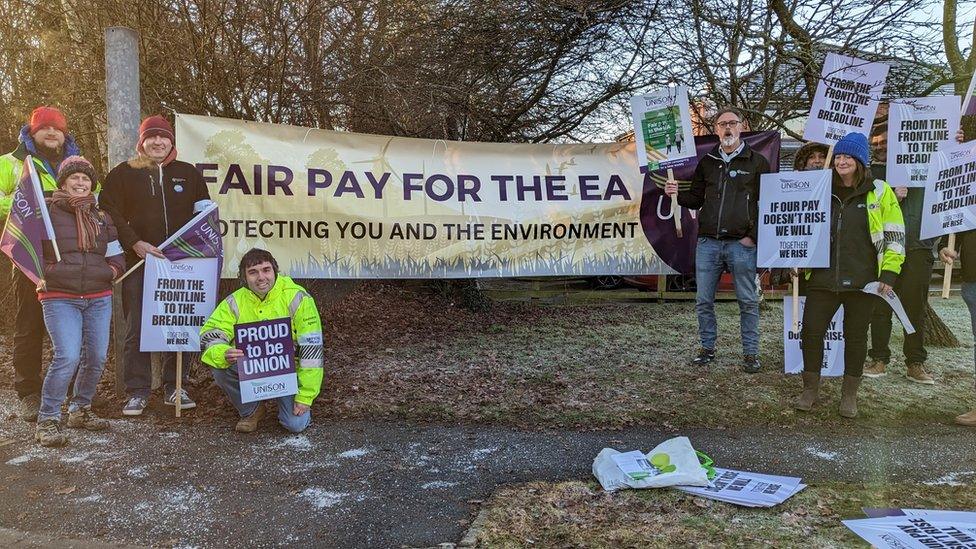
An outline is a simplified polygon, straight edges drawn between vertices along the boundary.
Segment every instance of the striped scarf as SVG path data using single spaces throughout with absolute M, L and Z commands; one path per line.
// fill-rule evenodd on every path
M 52 197 L 47 199 L 49 204 L 61 207 L 75 213 L 78 246 L 81 251 L 91 251 L 95 249 L 100 230 L 99 225 L 99 214 L 95 206 L 96 201 L 94 195 L 90 193 L 82 197 L 72 197 L 65 191 L 59 189 L 53 193 Z

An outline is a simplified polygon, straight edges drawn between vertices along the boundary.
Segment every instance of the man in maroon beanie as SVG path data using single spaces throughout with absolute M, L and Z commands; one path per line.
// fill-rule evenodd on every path
M 110 214 L 116 227 L 130 267 L 148 254 L 163 258 L 157 246 L 186 223 L 211 200 L 203 178 L 193 165 L 176 160 L 175 136 L 171 124 L 161 116 L 150 116 L 140 125 L 135 158 L 117 165 L 108 175 L 100 197 L 101 207 Z M 140 416 L 148 403 L 151 389 L 151 353 L 140 351 L 143 284 L 145 270 L 140 268 L 122 281 L 122 297 L 126 327 L 126 333 L 121 364 L 124 369 L 124 379 L 128 400 L 123 409 L 123 415 Z M 194 408 L 195 404 L 184 389 L 178 396 L 175 390 L 175 353 L 163 353 L 164 403 L 187 409 Z
M 5 218 L 10 211 L 13 195 L 21 175 L 24 159 L 30 154 L 45 195 L 52 193 L 58 188 L 56 177 L 58 167 L 65 158 L 80 154 L 74 139 L 69 135 L 65 116 L 55 107 L 39 106 L 31 114 L 27 124 L 20 131 L 18 147 L 12 152 L 0 157 L 0 216 Z M 20 410 L 18 415 L 26 421 L 36 421 L 40 400 L 40 391 L 42 386 L 41 365 L 43 337 L 46 332 L 40 304 L 37 298 L 35 284 L 18 269 L 13 268 L 13 283 L 15 306 L 15 331 L 13 343 L 13 366 L 15 373 L 15 388 L 20 399 Z

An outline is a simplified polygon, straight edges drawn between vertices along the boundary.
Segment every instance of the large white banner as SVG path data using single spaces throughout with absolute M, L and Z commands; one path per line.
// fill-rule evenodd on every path
M 757 266 L 770 268 L 822 268 L 830 266 L 830 223 L 832 170 L 813 170 L 811 171 L 762 174 L 758 206 L 759 212 Z
M 199 330 L 215 308 L 218 278 L 218 258 L 189 258 L 172 261 L 147 254 L 146 259 L 142 302 L 141 339 L 140 350 L 144 352 L 174 352 L 179 351 L 200 352 Z
M 952 233 L 956 233 L 976 228 L 976 149 L 976 141 L 971 141 L 963 144 L 945 148 L 932 156 L 924 199 L 920 232 L 920 238 L 926 239 Z
M 955 135 L 960 126 L 960 98 L 956 96 L 893 99 L 889 102 L 886 175 L 887 182 L 893 187 L 925 187 L 932 155 L 944 147 L 951 146 L 955 143 Z
M 639 165 L 651 171 L 661 168 L 672 168 L 685 162 L 694 162 L 696 157 L 687 87 L 683 86 L 675 86 L 632 98 L 631 103 Z
M 792 296 L 786 296 L 783 301 L 784 319 L 784 353 L 785 373 L 790 374 L 802 373 L 804 365 L 801 344 L 802 319 L 805 303 L 805 296 L 799 296 L 799 315 L 798 330 L 793 333 Z M 840 306 L 830 322 L 823 342 L 824 348 L 823 363 L 821 371 L 821 375 L 825 377 L 833 377 L 842 376 L 844 372 L 844 350 L 845 344 L 843 336 L 843 306 Z
M 821 76 L 805 127 L 803 136 L 804 140 L 828 144 L 834 144 L 848 133 L 857 132 L 869 136 L 889 69 L 888 65 L 863 60 L 829 52 L 826 57 Z
M 224 277 L 234 278 L 241 255 L 254 246 L 272 251 L 284 272 L 299 278 L 441 278 L 611 274 L 675 274 L 651 245 L 657 221 L 643 215 L 642 199 L 657 188 L 639 172 L 635 143 L 585 144 L 524 144 L 461 142 L 359 134 L 199 116 L 176 115 L 176 131 L 182 158 L 200 169 L 221 212 L 220 229 L 224 244 Z M 694 140 L 681 143 L 682 150 L 695 154 Z

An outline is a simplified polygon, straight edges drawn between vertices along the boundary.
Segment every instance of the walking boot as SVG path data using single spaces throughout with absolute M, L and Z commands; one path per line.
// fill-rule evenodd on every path
M 960 415 L 955 418 L 955 423 L 962 425 L 973 427 L 976 427 L 976 408 L 975 408 L 969 412 Z
M 916 362 L 909 362 L 907 365 L 907 371 L 906 375 L 909 380 L 916 383 L 930 385 L 934 385 L 935 383 L 934 378 L 929 374 L 925 370 L 922 363 Z
M 263 402 L 260 402 L 252 414 L 239 420 L 235 427 L 235 431 L 243 433 L 250 433 L 257 430 L 260 421 L 265 415 L 265 407 Z
M 803 390 L 801 394 L 798 398 L 795 404 L 795 409 L 802 411 L 810 411 L 817 400 L 821 376 L 819 372 L 814 372 L 802 371 L 801 376 L 803 383 Z
M 858 412 L 857 407 L 857 392 L 862 379 L 861 377 L 857 377 L 844 375 L 842 385 L 842 391 L 839 409 L 839 413 L 842 417 L 849 418 L 855 418 Z
M 863 370 L 863 377 L 874 378 L 878 378 L 886 375 L 886 363 L 880 360 L 871 360 L 866 363 Z

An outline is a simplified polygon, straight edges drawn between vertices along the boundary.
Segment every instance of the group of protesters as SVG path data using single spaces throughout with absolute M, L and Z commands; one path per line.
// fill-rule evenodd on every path
M 92 163 L 81 155 L 63 114 L 54 107 L 35 108 L 20 134 L 18 149 L 0 158 L 0 214 L 7 216 L 25 159 L 30 156 L 45 193 L 60 259 L 56 260 L 51 241 L 44 241 L 44 272 L 39 285 L 14 268 L 15 322 L 13 361 L 21 418 L 36 422 L 36 440 L 44 446 L 62 446 L 68 442 L 61 425 L 61 410 L 73 379 L 73 394 L 68 405 L 67 427 L 102 431 L 110 424 L 92 412 L 92 402 L 107 358 L 113 289 L 120 281 L 126 338 L 116 367 L 122 368 L 127 399 L 121 411 L 123 416 L 141 416 L 148 404 L 152 387 L 151 354 L 140 350 L 144 274 L 137 266 L 147 256 L 166 257 L 158 247 L 211 201 L 207 187 L 196 167 L 178 160 L 173 127 L 161 116 L 150 116 L 141 123 L 134 157 L 111 170 L 101 185 Z M 818 397 L 826 331 L 838 308 L 844 306 L 844 367 L 839 414 L 850 419 L 857 416 L 857 394 L 862 378 L 883 376 L 890 361 L 891 310 L 879 297 L 861 291 L 869 283 L 878 281 L 878 292 L 896 291 L 916 332 L 905 336 L 904 350 L 908 380 L 931 385 L 935 379 L 925 371 L 924 311 L 935 256 L 950 264 L 962 256 L 962 294 L 976 325 L 976 258 L 976 231 L 959 234 L 959 250 L 937 249 L 937 242 L 919 240 L 923 190 L 891 185 L 873 176 L 869 144 L 865 135 L 851 132 L 835 143 L 829 165 L 827 146 L 809 142 L 797 152 L 796 170 L 832 169 L 830 267 L 795 273 L 805 302 L 802 321 L 803 387 L 794 408 L 811 411 Z M 760 176 L 770 171 L 770 162 L 741 139 L 744 115 L 734 108 L 722 108 L 713 119 L 720 143 L 700 159 L 689 188 L 679 192 L 678 184 L 670 181 L 664 190 L 682 206 L 699 211 L 696 257 L 697 311 L 701 347 L 691 363 L 704 367 L 715 360 L 717 348 L 716 289 L 723 270 L 732 273 L 739 308 L 744 372 L 759 373 L 759 304 L 756 275 Z M 322 327 L 315 303 L 303 288 L 281 273 L 271 252 L 254 249 L 245 254 L 237 269 L 242 287 L 222 301 L 201 329 L 202 360 L 241 417 L 234 428 L 242 433 L 255 431 L 266 410 L 260 402 L 242 403 L 237 366 L 244 353 L 233 344 L 236 324 L 291 317 L 297 360 L 298 394 L 277 399 L 279 423 L 291 432 L 303 431 L 310 423 L 310 408 L 321 387 L 323 362 Z M 197 406 L 186 391 L 177 387 L 174 353 L 162 353 L 163 403 L 186 410 Z M 54 356 L 42 380 L 41 349 L 45 330 L 50 336 Z M 976 427 L 976 409 L 956 417 L 957 423 Z M 868 357 L 868 329 L 872 330 L 870 361 Z
M 140 339 L 144 274 L 137 266 L 148 255 L 165 258 L 158 246 L 211 202 L 207 186 L 195 166 L 178 160 L 172 125 L 162 116 L 147 117 L 140 125 L 134 157 L 114 167 L 101 184 L 92 163 L 81 155 L 62 112 L 50 106 L 36 107 L 21 130 L 17 149 L 0 159 L 0 215 L 8 216 L 26 158 L 31 158 L 45 195 L 58 253 L 50 239 L 43 242 L 44 271 L 39 284 L 14 267 L 15 334 L 13 340 L 13 364 L 21 418 L 36 422 L 35 438 L 42 446 L 59 447 L 69 442 L 61 423 L 62 408 L 73 379 L 73 393 L 67 408 L 67 427 L 97 431 L 110 428 L 109 422 L 92 412 L 92 404 L 107 358 L 114 287 L 120 283 L 125 335 L 122 356 L 116 358 L 117 368 L 122 368 L 127 399 L 121 411 L 123 416 L 141 416 L 148 405 L 152 386 L 151 353 L 140 351 Z M 306 291 L 278 271 L 277 263 L 268 251 L 255 249 L 245 254 L 239 267 L 243 287 L 223 300 L 201 331 L 203 361 L 240 415 L 236 431 L 254 432 L 265 412 L 262 403 L 242 403 L 235 365 L 242 352 L 233 346 L 234 324 L 290 316 L 296 343 L 299 394 L 278 399 L 278 422 L 294 433 L 309 426 L 311 405 L 321 387 L 323 358 L 321 324 L 315 303 Z M 189 410 L 197 406 L 184 389 L 177 390 L 175 353 L 162 354 L 163 404 Z M 42 379 L 43 333 L 49 334 L 53 357 Z
M 891 308 L 878 296 L 861 291 L 868 283 L 877 281 L 879 295 L 894 290 L 916 332 L 905 335 L 904 348 L 907 380 L 931 386 L 935 379 L 925 370 L 924 315 L 935 256 L 950 264 L 962 253 L 963 273 L 962 293 L 976 327 L 976 251 L 967 263 L 966 249 L 976 250 L 976 231 L 959 234 L 960 249 L 955 251 L 919 237 L 924 189 L 910 189 L 874 176 L 868 137 L 856 132 L 845 135 L 834 146 L 828 167 L 828 146 L 809 142 L 797 151 L 795 170 L 832 169 L 830 245 L 830 266 L 794 273 L 805 302 L 802 318 L 801 341 L 803 361 L 802 390 L 793 407 L 801 411 L 812 411 L 819 395 L 826 332 L 839 307 L 843 306 L 844 366 L 839 413 L 843 418 L 857 417 L 857 393 L 863 377 L 883 377 L 890 360 Z M 757 287 L 757 259 L 758 203 L 761 175 L 770 171 L 769 161 L 740 138 L 746 121 L 739 109 L 726 108 L 718 110 L 713 121 L 720 143 L 700 159 L 689 188 L 680 192 L 677 182 L 669 181 L 664 191 L 684 207 L 698 211 L 699 227 L 695 263 L 697 289 L 696 306 L 701 346 L 691 364 L 704 367 L 715 360 L 717 345 L 717 321 L 713 304 L 719 279 L 725 269 L 731 273 L 739 307 L 744 372 L 759 373 L 759 303 Z M 976 408 L 955 418 L 958 424 L 976 427 Z M 872 329 L 870 361 L 868 355 L 868 329 Z M 955 138 L 963 142 L 961 130 Z

